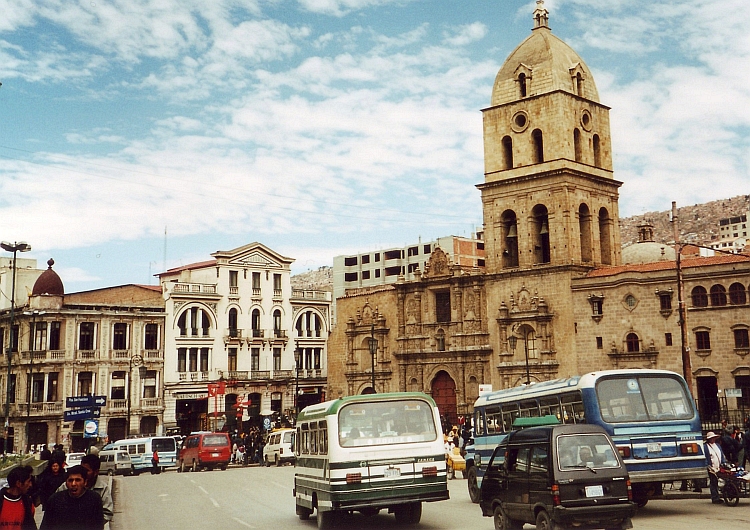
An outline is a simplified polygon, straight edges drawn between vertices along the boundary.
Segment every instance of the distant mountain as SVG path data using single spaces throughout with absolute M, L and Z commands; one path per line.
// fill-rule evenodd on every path
M 332 292 L 333 288 L 332 277 L 332 267 L 328 266 L 323 266 L 318 269 L 309 271 L 291 276 L 292 289 L 327 291 Z
M 677 213 L 680 232 L 680 239 L 685 242 L 706 245 L 719 239 L 719 219 L 746 214 L 750 209 L 750 195 L 740 195 L 735 197 L 689 206 L 678 207 Z M 620 219 L 622 247 L 638 242 L 638 226 L 647 220 L 654 225 L 654 238 L 656 242 L 674 244 L 674 235 L 673 228 L 670 222 L 671 209 L 659 212 L 649 212 L 639 215 Z

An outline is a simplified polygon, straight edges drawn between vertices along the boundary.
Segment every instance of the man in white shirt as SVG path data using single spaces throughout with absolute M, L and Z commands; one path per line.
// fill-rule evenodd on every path
M 722 464 L 727 463 L 719 443 L 721 436 L 709 430 L 706 437 L 705 451 L 709 477 L 709 481 L 712 503 L 719 504 L 722 502 L 718 489 L 718 477 L 716 473 L 719 471 Z

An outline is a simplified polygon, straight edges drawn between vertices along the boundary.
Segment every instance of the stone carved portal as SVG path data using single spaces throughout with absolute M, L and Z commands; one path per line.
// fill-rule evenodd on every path
M 437 247 L 431 254 L 429 259 L 425 267 L 425 276 L 431 277 L 438 276 L 442 276 L 450 274 L 449 263 L 449 258 L 441 248 Z

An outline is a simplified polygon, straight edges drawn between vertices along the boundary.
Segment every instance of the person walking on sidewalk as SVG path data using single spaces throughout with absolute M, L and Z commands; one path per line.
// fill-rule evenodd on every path
M 722 503 L 718 488 L 718 473 L 722 465 L 727 463 L 719 443 L 721 436 L 709 430 L 706 437 L 706 457 L 708 470 L 710 491 L 712 503 L 717 504 Z
M 0 490 L 0 525 L 1 529 L 26 530 L 37 530 L 34 518 L 35 511 L 33 501 L 28 494 L 33 486 L 32 471 L 31 466 L 19 466 L 11 470 L 7 478 L 8 486 Z

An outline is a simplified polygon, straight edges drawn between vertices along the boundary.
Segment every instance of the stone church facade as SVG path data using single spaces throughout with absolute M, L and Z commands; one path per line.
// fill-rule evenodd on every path
M 489 107 L 484 110 L 485 180 L 477 186 L 482 196 L 486 258 L 485 272 L 452 264 L 442 252 L 434 252 L 427 266 L 413 279 L 382 288 L 353 290 L 337 300 L 337 325 L 329 339 L 329 397 L 372 391 L 373 367 L 376 392 L 416 390 L 432 393 L 446 416 L 470 412 L 481 383 L 499 389 L 603 369 L 637 367 L 683 371 L 675 260 L 658 244 L 646 238 L 642 243 L 663 251 L 638 253 L 641 262 L 623 265 L 619 223 L 618 190 L 622 183 L 614 179 L 608 106 L 601 104 L 591 71 L 577 53 L 551 32 L 544 3 L 538 1 L 531 35 L 512 52 L 496 76 Z M 746 343 L 750 315 L 747 292 L 750 275 L 750 259 L 746 255 L 682 259 L 686 312 L 686 348 L 691 346 L 688 373 L 695 397 L 711 409 L 750 407 L 750 368 Z M 722 389 L 744 388 L 742 398 L 722 402 Z M 369 344 L 376 339 L 377 351 L 371 356 Z

